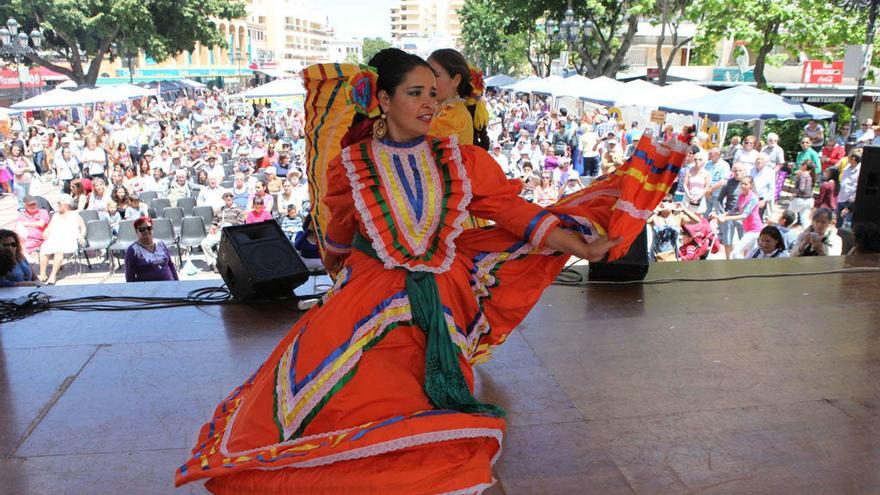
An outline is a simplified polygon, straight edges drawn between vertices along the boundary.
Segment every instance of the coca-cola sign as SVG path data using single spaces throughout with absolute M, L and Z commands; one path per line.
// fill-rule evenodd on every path
M 18 71 L 12 70 L 2 70 L 0 73 L 0 89 L 19 88 L 19 75 Z M 23 80 L 24 87 L 31 88 L 43 87 L 45 84 L 40 74 L 30 71 Z

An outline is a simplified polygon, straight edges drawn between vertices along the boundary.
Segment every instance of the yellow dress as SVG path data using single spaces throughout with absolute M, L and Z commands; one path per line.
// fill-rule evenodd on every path
M 464 99 L 456 97 L 448 99 L 441 105 L 431 124 L 428 134 L 434 136 L 442 137 L 457 136 L 459 144 L 473 145 L 474 123 Z
M 444 137 L 456 136 L 460 144 L 473 145 L 474 127 L 473 119 L 466 105 L 466 101 L 458 96 L 446 100 L 441 105 L 431 124 L 429 135 Z M 492 225 L 490 221 L 470 215 L 464 222 L 464 229 L 480 228 Z

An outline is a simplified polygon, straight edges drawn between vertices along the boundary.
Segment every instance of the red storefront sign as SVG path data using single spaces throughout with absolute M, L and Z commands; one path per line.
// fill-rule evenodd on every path
M 803 63 L 802 82 L 809 84 L 840 84 L 843 80 L 843 61 L 834 61 L 830 63 L 814 60 L 810 60 Z
M 19 73 L 15 70 L 2 70 L 0 73 L 0 89 L 4 89 L 19 88 Z M 45 83 L 40 74 L 30 71 L 24 79 L 24 87 L 31 88 L 37 88 L 45 86 Z

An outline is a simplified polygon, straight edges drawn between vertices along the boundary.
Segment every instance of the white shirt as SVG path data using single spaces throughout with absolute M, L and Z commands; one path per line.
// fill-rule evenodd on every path
M 772 200 L 775 196 L 776 170 L 767 162 L 760 171 L 756 167 L 752 172 L 752 176 L 754 180 L 754 191 L 759 198 L 763 200 Z
M 197 204 L 202 205 L 209 205 L 217 211 L 225 205 L 225 201 L 222 198 L 222 194 L 227 191 L 219 186 L 214 188 L 204 187 L 200 190 L 197 200 Z
M 860 169 L 860 164 L 856 165 L 850 165 L 843 169 L 840 179 L 840 190 L 838 196 L 838 202 L 854 202 L 856 194 Z
M 106 153 L 102 148 L 98 147 L 92 150 L 87 147 L 82 150 L 80 156 L 80 160 L 84 165 L 87 173 L 91 176 L 103 174 L 105 170 Z

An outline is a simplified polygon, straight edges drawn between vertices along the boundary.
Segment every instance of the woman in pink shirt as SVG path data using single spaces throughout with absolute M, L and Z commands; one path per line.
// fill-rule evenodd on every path
M 49 213 L 46 210 L 39 208 L 37 200 L 31 196 L 26 196 L 23 201 L 24 203 L 24 211 L 22 211 L 17 219 L 17 223 L 20 231 L 25 231 L 27 235 L 23 238 L 25 253 L 28 255 L 39 250 L 40 245 L 45 241 L 43 234 L 50 221 Z
M 268 209 L 264 206 L 264 201 L 262 197 L 257 196 L 252 199 L 252 209 L 248 210 L 245 222 L 247 224 L 257 223 L 269 220 L 272 220 L 272 216 Z
M 743 227 L 743 235 L 737 243 L 734 249 L 734 258 L 745 258 L 754 248 L 759 235 L 764 226 L 758 206 L 760 200 L 754 191 L 754 182 L 752 177 L 746 176 L 740 181 L 741 193 L 737 205 L 738 214 L 726 216 L 726 220 L 741 220 Z

